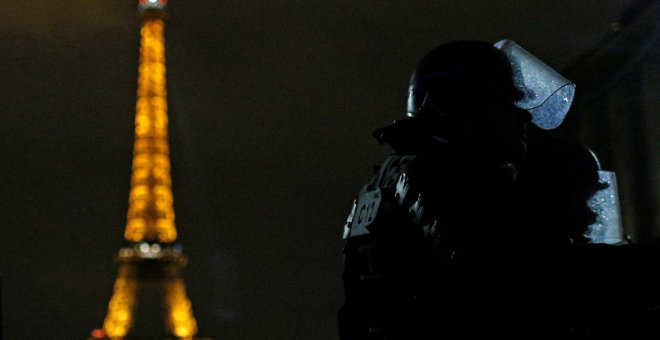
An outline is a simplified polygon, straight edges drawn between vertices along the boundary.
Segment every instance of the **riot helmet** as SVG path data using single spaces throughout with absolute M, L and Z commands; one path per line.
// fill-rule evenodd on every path
M 442 45 L 432 50 L 423 57 L 416 68 L 410 80 L 407 110 L 407 116 L 433 120 L 442 120 L 458 112 L 471 103 L 482 101 L 499 101 L 512 104 L 531 113 L 533 124 L 545 129 L 553 129 L 560 125 L 573 100 L 575 85 L 511 40 L 502 40 L 494 44 L 481 41 L 458 41 Z

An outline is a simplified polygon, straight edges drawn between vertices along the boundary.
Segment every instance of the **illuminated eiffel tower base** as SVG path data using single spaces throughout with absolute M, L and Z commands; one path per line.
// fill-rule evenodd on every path
M 103 325 L 103 329 L 94 330 L 90 339 L 139 339 L 129 335 L 135 320 L 135 313 L 140 295 L 144 294 L 144 290 L 158 291 L 162 297 L 166 333 L 161 337 L 149 337 L 149 339 L 201 339 L 194 336 L 197 332 L 196 320 L 193 315 L 191 303 L 187 296 L 184 282 L 181 275 L 182 270 L 187 260 L 177 247 L 171 246 L 162 247 L 159 243 L 151 243 L 144 242 L 129 248 L 122 248 L 116 258 L 119 265 L 118 275 L 114 285 L 114 292 L 109 304 L 108 312 Z

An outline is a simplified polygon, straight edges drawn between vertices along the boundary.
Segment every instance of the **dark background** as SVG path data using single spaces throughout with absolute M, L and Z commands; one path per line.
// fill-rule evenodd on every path
M 600 155 L 604 168 L 617 171 L 626 231 L 639 243 L 660 235 L 658 216 L 659 143 L 657 138 L 660 83 L 660 51 L 657 42 L 660 8 L 656 1 L 591 0 L 318 1 L 172 0 L 166 29 L 173 183 L 179 238 L 190 261 L 184 276 L 202 334 L 221 339 L 337 339 L 336 312 L 342 301 L 342 227 L 354 194 L 389 150 L 373 141 L 370 132 L 404 115 L 408 76 L 420 56 L 435 45 L 457 39 L 497 40 L 510 37 L 555 68 L 560 69 L 578 84 L 578 97 L 565 125 L 553 133 L 584 142 Z M 134 0 L 0 0 L 0 261 L 3 339 L 83 339 L 103 321 L 117 270 L 111 258 L 123 244 L 131 165 L 140 22 Z

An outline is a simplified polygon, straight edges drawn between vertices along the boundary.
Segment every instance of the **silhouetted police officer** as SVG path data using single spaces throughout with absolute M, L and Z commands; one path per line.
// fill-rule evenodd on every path
M 525 159 L 525 128 L 528 122 L 549 130 L 559 125 L 573 100 L 574 85 L 511 41 L 505 40 L 494 44 L 476 41 L 453 42 L 434 49 L 421 60 L 410 80 L 407 118 L 373 132 L 378 141 L 390 145 L 396 153 L 387 158 L 360 192 L 345 226 L 345 302 L 339 313 L 341 339 L 463 339 L 502 337 L 509 339 L 643 339 L 660 337 L 660 292 L 658 243 L 621 245 L 594 244 L 583 234 L 595 216 L 585 202 L 604 185 L 598 181 L 598 165 L 586 148 L 576 143 L 552 142 L 534 144 Z
M 526 279 L 524 267 L 528 264 L 520 246 L 525 241 L 517 211 L 514 183 L 518 171 L 511 162 L 524 154 L 526 126 L 530 121 L 548 130 L 559 125 L 571 104 L 575 86 L 513 42 L 504 40 L 494 44 L 478 41 L 459 41 L 437 47 L 423 57 L 411 77 L 408 101 L 408 117 L 373 132 L 379 142 L 390 145 L 395 153 L 386 159 L 373 177 L 360 191 L 345 227 L 345 302 L 339 313 L 341 339 L 416 339 L 437 338 L 458 339 L 502 335 L 512 338 L 529 336 L 531 330 L 544 327 L 548 319 L 528 314 L 534 311 L 532 303 L 520 295 Z

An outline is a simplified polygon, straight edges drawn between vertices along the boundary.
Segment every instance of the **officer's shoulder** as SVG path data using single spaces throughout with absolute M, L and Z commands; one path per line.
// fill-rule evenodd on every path
M 394 154 L 387 157 L 377 171 L 372 184 L 384 188 L 391 187 L 395 185 L 398 178 L 409 166 L 416 159 L 416 155 Z

